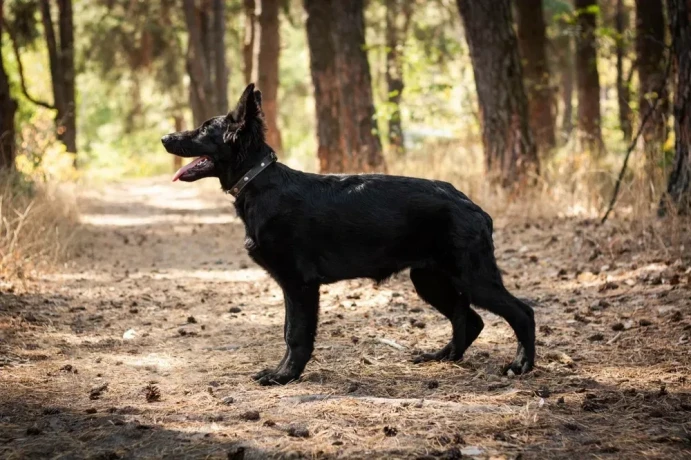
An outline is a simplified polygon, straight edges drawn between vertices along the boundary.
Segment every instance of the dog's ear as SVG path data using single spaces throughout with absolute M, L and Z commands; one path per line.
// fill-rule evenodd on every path
M 227 117 L 229 123 L 223 138 L 224 142 L 229 142 L 236 133 L 241 130 L 253 119 L 261 115 L 261 93 L 257 89 L 256 92 L 254 83 L 250 83 L 246 88 L 240 98 L 234 110 L 229 113 Z
M 262 94 L 260 90 L 255 90 L 254 93 L 254 97 L 257 105 L 260 111 L 262 110 Z

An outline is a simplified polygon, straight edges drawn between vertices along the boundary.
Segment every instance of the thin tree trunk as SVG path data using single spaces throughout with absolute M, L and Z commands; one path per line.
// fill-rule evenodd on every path
M 17 108 L 17 102 L 11 97 L 8 76 L 5 70 L 3 57 L 0 53 L 0 172 L 11 171 L 15 171 L 15 122 L 14 120 Z M 4 0 L 0 0 L 0 48 L 2 48 L 2 29 L 4 26 Z
M 228 112 L 228 81 L 229 75 L 226 63 L 225 46 L 225 15 L 224 0 L 213 0 L 213 10 L 214 62 L 215 80 L 216 110 L 217 114 L 224 114 Z
M 575 0 L 575 5 L 577 12 L 577 25 L 579 30 L 576 49 L 576 70 L 578 94 L 578 126 L 584 146 L 597 157 L 601 155 L 603 147 L 600 122 L 601 118 L 600 111 L 600 88 L 597 62 L 596 33 L 598 11 L 597 10 L 597 0 Z
M 524 79 L 528 96 L 531 128 L 534 134 L 537 147 L 541 152 L 547 152 L 556 147 L 554 106 L 550 75 L 546 52 L 547 45 L 546 28 L 543 16 L 542 0 L 519 0 L 515 3 L 517 7 L 518 37 L 519 47 L 524 64 Z
M 256 7 L 255 0 L 244 0 L 245 24 L 245 31 L 243 47 L 244 75 L 246 86 L 252 82 L 254 53 L 256 29 L 256 18 L 255 13 Z
M 173 116 L 174 122 L 174 128 L 175 132 L 180 132 L 184 130 L 184 117 L 179 113 Z M 182 157 L 173 154 L 173 170 L 175 171 L 179 170 L 182 166 Z
M 616 81 L 619 115 L 619 123 L 626 142 L 631 141 L 632 132 L 630 98 L 630 88 L 629 83 L 624 76 L 623 62 L 627 51 L 624 36 L 629 22 L 627 10 L 624 4 L 623 0 L 617 0 L 615 19 L 615 26 L 617 34 L 616 41 Z
M 466 39 L 469 45 L 481 115 L 483 138 L 487 171 L 491 178 L 506 187 L 517 185 L 527 180 L 529 173 L 537 173 L 539 169 L 537 151 L 529 126 L 528 117 L 528 104 L 522 78 L 522 71 L 516 35 L 513 28 L 511 5 L 509 0 L 497 0 L 490 2 L 471 0 L 456 0 L 465 27 Z
M 386 5 L 386 73 L 388 96 L 388 101 L 391 107 L 391 112 L 388 122 L 388 138 L 391 149 L 399 156 L 405 154 L 404 136 L 401 118 L 400 104 L 404 88 L 403 71 L 403 60 L 402 47 L 404 46 L 412 14 L 412 5 L 410 0 L 390 0 Z
M 665 41 L 665 21 L 662 1 L 644 0 L 636 0 L 636 42 L 637 64 L 640 86 L 639 110 L 642 115 L 655 106 L 655 110 L 645 125 L 643 133 L 644 148 L 646 156 L 646 173 L 650 186 L 651 198 L 655 199 L 659 192 L 655 190 L 663 181 L 663 172 L 660 167 L 663 157 L 663 149 L 667 134 L 667 119 L 669 111 L 669 97 L 665 82 L 666 78 Z M 656 93 L 660 87 L 664 88 L 661 94 Z
M 573 101 L 574 79 L 574 63 L 573 42 L 571 34 L 567 32 L 568 26 L 564 21 L 560 21 L 560 35 L 553 41 L 558 54 L 560 81 L 563 110 L 561 117 L 561 133 L 564 141 L 568 141 L 573 129 Z
M 317 124 L 318 154 L 320 173 L 342 173 L 346 171 L 344 160 L 345 144 L 340 125 L 340 113 L 341 107 L 338 79 L 336 71 L 336 60 L 334 44 L 331 35 L 333 28 L 333 21 L 331 0 L 304 0 L 304 7 L 307 14 L 306 26 L 308 43 L 310 54 L 310 68 L 313 83 Z
M 280 130 L 278 126 L 278 101 L 280 45 L 279 16 L 280 0 L 258 0 L 257 5 L 260 10 L 257 14 L 258 20 L 257 32 L 258 36 L 255 43 L 255 75 L 254 79 L 262 93 L 262 107 L 267 127 L 267 143 L 274 149 L 279 152 L 283 150 Z
M 345 141 L 346 153 L 346 171 L 385 172 L 386 166 L 382 151 L 372 93 L 372 85 L 369 64 L 366 49 L 363 0 L 340 1 L 336 0 L 332 5 L 334 24 L 332 31 L 336 54 L 336 73 L 340 90 L 341 112 L 341 127 Z
M 49 0 L 41 0 L 40 4 L 41 16 L 49 59 L 49 64 L 55 111 L 55 123 L 58 139 L 67 147 L 67 145 L 63 139 L 66 129 L 64 123 L 66 117 L 67 109 L 64 79 L 65 73 L 57 39 L 55 35 L 55 31 L 51 12 L 51 8 Z
M 674 165 L 668 181 L 667 194 L 662 200 L 659 210 L 660 214 L 665 214 L 668 205 L 673 206 L 680 214 L 688 214 L 691 210 L 691 16 L 691 0 L 668 0 L 668 16 L 670 23 L 670 30 L 673 42 L 673 53 L 677 69 L 676 76 L 674 111 L 675 145 L 675 156 Z

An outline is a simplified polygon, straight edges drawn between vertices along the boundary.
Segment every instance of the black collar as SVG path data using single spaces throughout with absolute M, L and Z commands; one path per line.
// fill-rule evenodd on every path
M 277 156 L 272 150 L 261 162 L 253 167 L 242 176 L 227 192 L 236 198 L 238 197 L 244 188 L 250 182 L 266 168 L 273 163 L 277 161 Z

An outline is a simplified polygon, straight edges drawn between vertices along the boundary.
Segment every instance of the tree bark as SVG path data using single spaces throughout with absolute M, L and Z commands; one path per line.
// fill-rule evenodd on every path
M 0 52 L 0 172 L 15 171 L 15 127 L 14 120 L 17 108 L 17 103 L 10 95 L 9 79 L 4 66 L 4 59 Z M 4 27 L 4 1 L 0 0 L 0 48 L 2 48 L 2 40 L 3 36 L 2 31 Z
M 676 75 L 674 110 L 675 148 L 675 156 L 674 165 L 668 181 L 667 194 L 663 197 L 659 210 L 660 214 L 664 214 L 670 205 L 680 214 L 688 214 L 691 210 L 691 16 L 691 0 L 668 0 L 668 15 L 672 40 L 673 54 L 677 70 Z
M 370 69 L 366 49 L 363 0 L 341 1 L 337 0 L 332 3 L 332 13 L 334 20 L 332 35 L 336 53 L 336 74 L 339 85 L 341 106 L 341 128 L 345 141 L 345 167 L 347 171 L 360 172 L 386 172 L 386 164 L 383 156 L 372 93 Z
M 561 134 L 564 141 L 568 140 L 573 130 L 573 108 L 574 70 L 574 57 L 572 36 L 568 31 L 568 25 L 563 21 L 559 21 L 560 35 L 554 39 L 554 43 L 558 56 L 562 102 L 563 106 L 563 111 L 561 115 Z
M 598 13 L 596 0 L 574 0 L 577 13 L 577 24 L 579 32 L 577 37 L 576 56 L 576 69 L 578 96 L 578 126 L 584 146 L 597 157 L 601 155 L 603 148 L 600 121 L 600 89 L 598 69 L 597 65 L 596 30 Z
M 669 111 L 669 97 L 666 84 L 665 35 L 665 21 L 662 0 L 636 0 L 636 44 L 637 64 L 640 86 L 639 110 L 642 117 L 648 110 L 655 109 L 646 124 L 642 133 L 646 158 L 646 167 L 647 179 L 652 184 L 651 193 L 656 185 L 661 184 L 662 174 L 660 164 L 663 158 L 663 149 L 667 134 L 667 119 Z M 662 93 L 656 94 L 662 86 Z
M 219 114 L 216 110 L 216 105 L 214 95 L 214 87 L 211 76 L 212 63 L 209 52 L 209 21 L 206 1 L 199 9 L 193 0 L 183 0 L 183 8 L 188 34 L 188 47 L 186 61 L 186 66 L 190 81 L 189 89 L 191 106 L 193 114 L 194 124 L 198 126 L 208 119 Z
M 542 0 L 519 0 L 515 3 L 517 7 L 518 39 L 519 47 L 524 65 L 524 80 L 528 97 L 531 128 L 534 134 L 537 147 L 541 152 L 547 152 L 556 147 L 554 105 L 549 66 L 546 53 L 547 42 L 546 29 L 543 14 Z
M 252 83 L 254 51 L 256 31 L 256 18 L 255 13 L 256 7 L 255 0 L 245 0 L 243 1 L 245 16 L 245 30 L 243 46 L 244 76 L 246 85 Z
M 57 132 L 65 145 L 68 152 L 77 153 L 76 133 L 76 104 L 75 81 L 74 48 L 74 32 L 72 0 L 58 0 L 59 18 L 59 26 L 60 46 L 59 56 L 63 73 L 62 80 L 64 99 L 64 112 L 58 116 L 64 129 L 63 133 Z
M 616 81 L 619 115 L 619 124 L 626 142 L 631 141 L 632 132 L 630 98 L 630 88 L 628 80 L 624 76 L 623 62 L 627 49 L 624 37 L 628 24 L 628 13 L 623 0 L 617 0 L 615 18 L 615 28 L 617 33 L 616 40 Z
M 283 150 L 280 130 L 278 124 L 278 107 L 279 67 L 280 45 L 279 16 L 280 0 L 256 0 L 259 10 L 257 14 L 258 20 L 257 35 L 255 46 L 255 75 L 253 79 L 262 93 L 262 107 L 267 127 L 267 143 L 275 150 L 279 152 Z
M 412 5 L 411 0 L 390 0 L 386 5 L 386 73 L 388 97 L 391 112 L 388 122 L 388 138 L 390 147 L 395 154 L 399 156 L 405 154 L 404 137 L 401 118 L 400 104 L 404 88 L 403 71 L 403 60 L 402 47 L 404 46 L 412 14 Z
M 213 0 L 213 16 L 214 58 L 216 109 L 217 114 L 224 114 L 228 112 L 228 85 L 229 73 L 226 65 L 225 46 L 225 0 Z
M 313 83 L 317 124 L 318 154 L 320 173 L 342 173 L 346 171 L 345 158 L 345 143 L 340 126 L 340 113 L 341 107 L 340 92 L 336 70 L 336 60 L 334 44 L 331 35 L 334 26 L 333 21 L 331 0 L 304 0 L 304 7 L 307 14 L 306 28 L 307 32 L 307 38 L 310 54 L 310 68 Z
M 509 0 L 497 0 L 490 2 L 471 0 L 456 0 L 463 21 L 474 73 L 480 111 L 487 171 L 491 179 L 506 187 L 519 185 L 527 180 L 530 174 L 539 172 L 537 151 L 528 123 L 528 104 L 522 78 L 522 71 L 516 35 L 513 28 L 511 5 Z

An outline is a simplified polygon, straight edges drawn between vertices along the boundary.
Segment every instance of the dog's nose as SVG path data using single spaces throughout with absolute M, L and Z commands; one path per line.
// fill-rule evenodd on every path
M 173 136 L 170 134 L 166 134 L 168 135 L 164 135 L 161 139 L 161 142 L 165 145 L 169 143 L 169 142 L 173 140 Z

